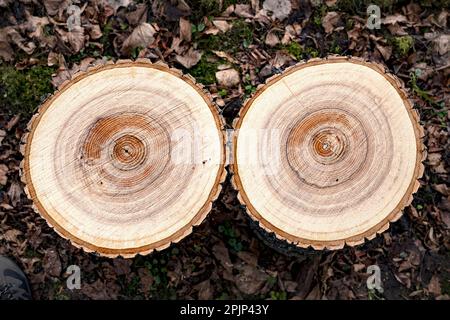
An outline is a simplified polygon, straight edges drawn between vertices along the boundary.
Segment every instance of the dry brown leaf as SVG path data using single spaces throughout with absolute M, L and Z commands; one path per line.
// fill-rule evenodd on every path
M 252 12 L 251 14 L 251 9 L 250 5 L 244 4 L 236 4 L 235 6 L 234 13 L 238 16 L 244 18 L 252 18 L 253 16 Z
M 184 52 L 185 50 L 185 46 L 181 45 L 182 40 L 181 39 L 177 37 L 173 37 L 172 42 L 170 47 L 175 53 L 180 54 Z
M 80 51 L 80 50 L 84 48 L 85 41 L 84 28 L 79 26 L 74 26 L 76 27 L 73 27 L 72 31 L 68 32 L 59 28 L 55 28 L 60 37 L 62 41 L 69 44 L 74 53 L 76 53 Z
M 136 6 L 136 10 L 128 13 L 127 12 L 126 16 L 128 23 L 132 26 L 136 26 L 142 23 L 147 21 L 147 13 L 148 9 L 146 4 L 137 4 Z
M 319 300 L 321 298 L 321 294 L 319 285 L 316 285 L 306 297 L 305 300 Z
M 325 4 L 329 7 L 330 7 L 334 6 L 337 2 L 339 0 L 325 0 Z
M 110 1 L 107 1 L 106 5 L 111 7 L 113 9 L 114 15 L 120 7 L 128 7 L 132 0 L 112 0 L 114 1 L 108 0 Z
M 0 7 L 4 7 L 4 8 L 8 6 L 8 5 L 14 1 L 15 0 L 0 0 Z
M 240 79 L 239 72 L 234 69 L 229 69 L 223 70 L 216 72 L 216 78 L 220 86 L 228 87 L 232 87 L 237 85 L 240 83 Z
M 291 42 L 291 40 L 295 38 L 297 34 L 300 34 L 301 32 L 301 26 L 297 24 L 293 25 L 290 25 L 286 26 L 285 31 L 285 32 L 281 41 L 282 44 L 285 45 Z
M 230 5 L 222 12 L 221 16 L 225 17 L 229 17 L 234 11 L 235 9 L 235 5 Z
M 435 275 L 433 275 L 429 283 L 428 287 L 428 291 L 434 295 L 435 296 L 439 296 L 442 294 L 441 289 L 439 278 Z
M 333 32 L 334 29 L 338 23 L 340 19 L 340 14 L 337 12 L 328 12 L 325 17 L 323 17 L 322 21 L 322 25 L 326 33 L 330 33 Z
M 14 127 L 15 127 L 18 122 L 19 122 L 20 118 L 20 114 L 16 114 L 18 115 L 13 116 L 8 122 L 5 127 L 6 130 L 9 131 Z
M 138 268 L 138 273 L 140 280 L 141 291 L 145 292 L 149 291 L 154 282 L 154 279 L 148 269 L 144 268 L 140 268 L 139 270 Z
M 80 71 L 86 71 L 88 67 L 92 65 L 96 59 L 92 57 L 88 57 L 81 60 L 81 61 L 79 65 L 75 63 L 71 69 L 69 70 L 65 69 L 64 64 L 62 61 L 59 62 L 60 66 L 60 68 L 57 73 L 53 78 L 52 76 L 52 85 L 57 88 L 63 83 L 67 80 L 70 80 L 72 76 Z
M 274 19 L 277 19 L 281 21 L 288 17 L 291 12 L 292 8 L 291 1 L 289 0 L 265 0 L 263 4 L 263 9 L 267 11 L 268 12 L 272 13 L 271 17 Z
M 0 146 L 2 142 L 6 135 L 6 131 L 0 129 Z
M 204 32 L 205 34 L 210 35 L 217 35 L 220 31 L 217 27 L 213 26 L 211 26 L 207 28 Z
M 291 293 L 296 292 L 298 285 L 298 283 L 294 281 L 284 281 L 284 284 L 283 282 L 286 291 Z
M 450 34 L 440 34 L 439 36 L 434 39 L 435 50 L 442 56 L 448 53 L 449 52 Z
M 392 54 L 392 47 L 390 46 L 383 46 L 377 43 L 376 46 L 377 49 L 381 54 L 386 61 L 389 60 Z
M 445 184 L 432 184 L 432 188 L 445 196 L 449 196 L 450 195 L 450 191 L 448 186 Z
M 20 35 L 18 31 L 11 27 L 8 27 L 3 29 L 7 34 L 11 42 L 12 42 L 29 55 L 33 53 L 36 47 L 36 46 L 32 41 L 28 42 Z
M 239 61 L 235 59 L 229 54 L 223 51 L 213 51 L 213 53 L 217 55 L 219 57 L 225 59 L 231 63 L 236 64 L 240 63 L 239 62 Z
M 45 36 L 44 27 L 49 24 L 49 19 L 46 17 L 40 17 L 32 16 L 26 12 L 27 18 L 26 29 L 31 32 L 29 35 L 31 37 L 37 39 L 41 41 L 47 36 Z
M 427 155 L 427 159 L 430 165 L 433 166 L 438 166 L 440 164 L 442 156 L 440 153 L 430 153 Z
M 133 49 L 138 47 L 145 48 L 154 43 L 155 39 L 154 36 L 156 32 L 155 28 L 149 23 L 143 23 L 136 27 L 133 31 L 124 42 L 122 46 L 122 54 L 129 55 Z
M 449 14 L 447 10 L 444 9 L 438 16 L 436 20 L 437 24 L 442 28 L 446 28 L 447 26 L 448 14 Z
M 196 285 L 195 288 L 196 289 L 198 290 L 198 299 L 201 300 L 209 300 L 213 298 L 213 295 L 214 291 L 211 284 L 211 281 L 208 279 Z
M 382 18 L 382 23 L 385 24 L 393 24 L 407 22 L 407 18 L 405 16 L 398 13 L 397 14 L 386 16 L 383 20 Z
M 254 254 L 250 252 L 243 251 L 239 251 L 241 252 L 238 252 L 238 257 L 248 264 L 256 267 L 258 263 L 258 257 Z
M 353 265 L 353 269 L 355 272 L 359 272 L 365 269 L 366 267 L 365 265 L 361 263 L 358 263 Z
M 224 268 L 231 271 L 231 269 L 233 265 L 229 256 L 229 254 L 228 250 L 222 242 L 220 242 L 213 246 L 212 251 L 213 254 L 216 258 L 221 264 Z
M 391 24 L 387 26 L 388 29 L 391 34 L 397 36 L 401 36 L 408 35 L 408 32 L 403 28 L 405 27 L 398 25 L 400 24 Z
M 49 15 L 51 16 L 64 12 L 71 3 L 73 1 L 69 0 L 43 0 L 43 3 L 46 10 Z
M 255 267 L 251 266 L 247 264 L 239 264 L 235 267 L 240 273 L 235 277 L 235 281 L 236 285 L 241 292 L 248 295 L 252 295 L 258 292 L 266 282 L 269 277 L 268 274 Z
M 23 189 L 17 181 L 15 181 L 11 183 L 10 187 L 7 192 L 7 194 L 10 200 L 10 203 L 15 207 L 20 202 L 20 198 L 23 192 Z
M 177 61 L 178 62 L 186 68 L 189 69 L 195 65 L 200 61 L 202 54 L 200 51 L 195 50 L 191 47 L 186 54 L 182 55 L 176 55 L 176 57 L 175 57 Z
M 53 51 L 50 51 L 48 56 L 47 59 L 47 65 L 49 66 L 58 65 L 60 60 L 59 55 L 60 57 L 60 54 Z
M 286 53 L 282 51 L 277 51 L 274 58 L 270 61 L 270 64 L 275 68 L 280 68 L 288 63 L 293 60 L 291 56 Z
M 87 27 L 91 39 L 95 40 L 101 38 L 103 34 L 102 33 L 100 26 L 98 24 L 94 24 Z
M 0 234 L 0 240 L 3 239 L 7 241 L 7 242 L 18 243 L 20 242 L 18 238 L 18 236 L 22 235 L 23 234 L 20 230 L 14 229 L 9 229 L 3 234 L 4 235 Z
M 212 22 L 214 26 L 216 26 L 220 31 L 224 33 L 231 29 L 232 25 L 227 22 L 228 21 L 222 20 L 213 20 Z
M 6 31 L 9 27 L 1 29 L 0 30 L 0 57 L 4 59 L 6 61 L 11 61 L 12 59 L 13 54 L 13 50 L 9 42 L 9 38 Z
M 268 46 L 273 47 L 280 43 L 280 41 L 277 35 L 273 31 L 269 31 L 266 37 L 265 42 Z
M 85 43 L 84 28 L 80 27 L 74 27 L 72 31 L 68 32 L 67 37 L 68 42 L 72 48 L 75 54 L 76 53 L 80 51 L 84 48 Z
M 8 179 L 7 176 L 9 170 L 7 166 L 3 164 L 0 164 L 0 185 L 6 185 Z
M 51 276 L 55 277 L 59 277 L 61 273 L 62 269 L 60 258 L 57 252 L 53 249 L 48 249 L 50 250 L 46 250 L 43 260 L 43 267 L 46 273 Z
M 184 18 L 180 18 L 179 24 L 180 32 L 180 36 L 181 40 L 183 40 L 187 42 L 191 42 L 192 34 L 192 26 L 190 22 L 186 19 Z
M 152 12 L 157 16 L 163 16 L 169 21 L 178 21 L 180 17 L 183 17 L 191 15 L 192 11 L 188 4 L 187 4 L 185 0 L 177 0 L 175 1 L 153 1 L 152 8 Z
M 448 230 L 449 228 L 450 230 L 450 196 L 447 197 L 442 199 L 439 205 L 439 207 L 441 210 L 441 219 L 445 224 Z

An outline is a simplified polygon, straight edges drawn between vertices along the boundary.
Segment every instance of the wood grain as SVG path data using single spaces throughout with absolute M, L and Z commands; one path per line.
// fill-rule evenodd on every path
M 234 124 L 232 180 L 240 201 L 245 205 L 249 214 L 262 228 L 299 247 L 312 247 L 316 249 L 338 249 L 346 245 L 357 245 L 386 230 L 391 222 L 396 221 L 401 215 L 403 208 L 411 203 L 413 194 L 420 185 L 418 180 L 423 174 L 423 161 L 426 153 L 422 141 L 423 131 L 419 123 L 419 116 L 408 99 L 406 90 L 400 80 L 386 72 L 383 66 L 356 58 L 330 57 L 326 59 L 315 59 L 291 67 L 282 74 L 269 79 L 244 106 Z
M 188 76 L 161 63 L 153 64 L 146 59 L 134 62 L 124 61 L 96 66 L 73 77 L 43 104 L 29 125 L 29 133 L 24 138 L 23 180 L 26 185 L 26 192 L 33 201 L 36 209 L 58 233 L 83 249 L 112 257 L 119 256 L 129 257 L 165 248 L 189 234 L 194 226 L 200 224 L 210 210 L 212 201 L 218 196 L 226 173 L 224 169 L 225 156 L 223 122 L 207 93 Z

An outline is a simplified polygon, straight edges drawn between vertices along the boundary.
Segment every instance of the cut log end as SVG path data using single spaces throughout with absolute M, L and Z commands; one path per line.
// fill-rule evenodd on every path
M 231 167 L 233 184 L 239 193 L 238 197 L 250 216 L 265 231 L 294 246 L 319 250 L 324 249 L 340 249 L 346 245 L 355 246 L 387 230 L 390 223 L 397 220 L 405 207 L 411 203 L 412 197 L 420 185 L 418 181 L 423 172 L 424 147 L 422 141 L 423 133 L 417 112 L 413 108 L 403 84 L 398 78 L 388 73 L 383 66 L 357 58 L 341 57 L 330 57 L 326 59 L 316 59 L 290 67 L 283 73 L 272 78 L 246 102 L 234 124 L 233 157 L 235 161 Z
M 22 172 L 28 195 L 33 201 L 36 210 L 59 234 L 87 252 L 93 252 L 110 257 L 130 257 L 166 248 L 189 234 L 194 226 L 201 223 L 211 208 L 211 204 L 217 197 L 225 177 L 225 143 L 223 133 L 223 121 L 212 103 L 211 97 L 189 77 L 162 64 L 152 64 L 148 61 L 141 60 L 134 62 L 121 60 L 115 64 L 96 65 L 72 79 L 41 105 L 36 116 L 30 121 L 28 134 L 24 142 Z M 208 140 L 203 139 L 206 131 Z M 201 153 L 197 152 L 200 145 Z

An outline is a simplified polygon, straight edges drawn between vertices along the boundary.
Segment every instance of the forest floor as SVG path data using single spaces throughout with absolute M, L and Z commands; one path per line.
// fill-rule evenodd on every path
M 361 0 L 317 1 L 295 0 L 220 0 L 137 1 L 129 0 L 0 0 L 0 254 L 11 257 L 23 268 L 31 282 L 34 299 L 176 299 L 436 299 L 450 299 L 450 206 L 449 171 L 450 163 L 448 78 L 450 67 L 449 54 L 448 1 Z M 83 252 L 56 234 L 32 208 L 19 177 L 20 140 L 33 113 L 44 99 L 73 74 L 100 59 L 108 60 L 146 58 L 163 61 L 192 75 L 210 91 L 229 126 L 247 97 L 270 76 L 299 61 L 332 54 L 353 55 L 381 63 L 403 80 L 421 117 L 428 154 L 420 189 L 400 220 L 392 224 L 389 230 L 363 245 L 336 251 L 308 252 L 291 256 L 281 254 L 256 235 L 227 178 L 223 191 L 206 220 L 185 239 L 163 251 L 130 259 L 110 259 Z M 377 264 L 381 269 L 383 292 L 367 289 L 367 267 Z M 68 265 L 79 265 L 82 271 L 81 290 L 69 290 L 66 286 Z M 367 6 L 372 3 L 379 5 L 382 17 L 379 29 L 368 28 Z

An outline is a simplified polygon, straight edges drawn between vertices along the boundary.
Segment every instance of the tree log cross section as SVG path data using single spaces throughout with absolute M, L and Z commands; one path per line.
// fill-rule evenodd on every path
M 164 248 L 188 235 L 194 226 L 200 224 L 210 210 L 213 201 L 218 195 L 225 177 L 225 141 L 223 133 L 223 122 L 207 93 L 189 77 L 160 63 L 153 64 L 146 60 L 134 62 L 124 60 L 114 64 L 99 65 L 75 76 L 43 104 L 29 125 L 29 133 L 23 138 L 25 143 L 22 179 L 26 185 L 25 190 L 34 203 L 36 209 L 58 233 L 83 249 L 112 257 L 118 256 L 131 257 Z M 199 147 L 203 156 L 212 161 L 199 162 L 194 152 Z M 199 128 L 208 133 L 208 139 L 195 140 Z
M 305 248 L 311 246 L 316 249 L 338 249 L 346 245 L 357 245 L 386 230 L 389 224 L 400 217 L 403 208 L 411 203 L 413 194 L 420 185 L 418 180 L 423 174 L 423 161 L 426 153 L 422 142 L 423 130 L 419 123 L 418 113 L 413 108 L 403 84 L 400 80 L 385 71 L 381 65 L 355 58 L 339 57 L 330 57 L 326 59 L 315 59 L 293 66 L 280 75 L 271 78 L 246 102 L 234 124 L 232 182 L 239 192 L 238 197 L 250 216 L 259 223 L 260 227 L 293 245 Z

